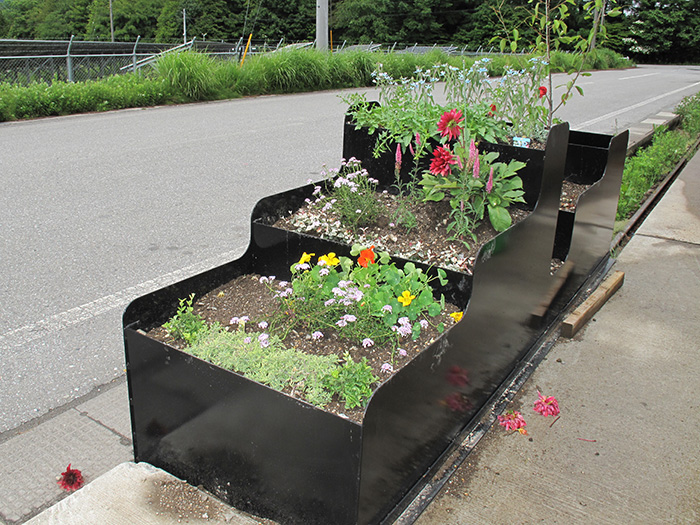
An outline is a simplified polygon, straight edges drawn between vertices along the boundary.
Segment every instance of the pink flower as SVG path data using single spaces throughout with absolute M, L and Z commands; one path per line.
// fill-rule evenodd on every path
M 517 431 L 522 434 L 527 435 L 527 431 L 525 429 L 526 423 L 521 413 L 517 411 L 507 411 L 505 415 L 499 415 L 498 418 L 499 424 L 504 427 L 508 430 Z
M 491 193 L 491 192 L 493 188 L 493 174 L 494 172 L 493 167 L 490 170 L 489 177 L 486 185 L 486 189 L 487 193 Z
M 402 155 L 401 148 L 400 144 L 397 144 L 395 158 L 395 171 L 398 172 L 400 171 L 402 162 Z
M 462 128 L 458 125 L 463 122 L 462 112 L 452 109 L 452 110 L 445 112 L 440 119 L 438 123 L 438 131 L 440 131 L 442 137 L 446 137 L 450 140 L 458 138 L 462 130 Z
M 416 133 L 416 142 L 419 147 L 421 143 L 421 141 L 420 134 L 418 133 Z
M 409 150 L 412 156 L 415 156 L 415 152 L 413 148 L 412 143 L 409 143 Z
M 62 473 L 60 479 L 59 477 L 58 483 L 63 489 L 69 492 L 76 490 L 82 487 L 84 483 L 84 480 L 81 471 L 77 469 L 71 469 L 71 464 L 69 464 L 65 472 Z
M 550 415 L 553 416 L 557 416 L 560 412 L 559 406 L 557 400 L 553 396 L 545 397 L 538 390 L 538 400 L 534 404 L 533 410 L 546 417 Z
M 431 162 L 429 170 L 432 174 L 445 176 L 449 175 L 451 169 L 451 165 L 458 163 L 450 150 L 440 146 L 433 151 L 434 158 Z
M 478 153 L 478 149 L 475 158 L 473 168 L 473 177 L 475 178 L 479 178 L 480 172 L 480 161 Z

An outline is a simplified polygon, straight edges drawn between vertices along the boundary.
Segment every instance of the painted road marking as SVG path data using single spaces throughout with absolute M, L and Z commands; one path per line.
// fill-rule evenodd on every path
M 638 108 L 664 98 L 698 86 L 700 86 L 700 82 L 696 82 L 696 83 L 659 95 L 629 106 L 620 109 L 601 116 L 583 123 L 577 126 L 577 129 L 582 129 L 602 121 L 619 115 Z
M 22 345 L 60 331 L 118 308 L 124 308 L 133 300 L 144 295 L 230 261 L 242 254 L 242 250 L 235 250 L 187 267 L 169 273 L 70 309 L 60 313 L 10 331 L 0 335 L 0 350 L 4 350 Z

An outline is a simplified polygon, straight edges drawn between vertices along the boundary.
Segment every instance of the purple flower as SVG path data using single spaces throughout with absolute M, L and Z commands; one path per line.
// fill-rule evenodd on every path
M 302 264 L 297 264 L 295 267 L 296 270 L 308 270 L 310 269 L 310 265 L 307 263 L 300 263 Z
M 391 305 L 387 304 L 382 307 L 382 310 L 383 312 L 392 313 L 393 309 Z
M 421 319 L 419 322 L 422 329 L 427 329 L 429 325 L 428 321 L 424 319 Z
M 406 337 L 412 333 L 412 329 L 410 325 L 402 324 L 397 329 L 397 330 L 402 337 Z
M 373 340 L 369 338 L 365 338 L 362 342 L 363 347 L 366 348 L 367 348 L 374 345 L 374 341 Z
M 384 363 L 381 367 L 381 371 L 384 372 L 388 373 L 393 372 L 393 367 L 392 365 L 388 363 Z
M 329 306 L 330 306 L 336 302 L 335 299 L 332 298 L 325 301 L 324 305 L 328 307 Z
M 407 356 L 407 354 L 406 350 L 400 348 L 396 349 L 398 350 L 399 355 L 403 357 Z
M 240 321 L 239 317 L 232 317 L 230 321 L 230 323 L 231 325 L 236 324 L 238 324 Z
M 345 319 L 341 318 L 340 320 L 336 322 L 336 325 L 340 327 L 344 327 L 347 326 L 347 322 Z
M 269 340 L 269 336 L 267 333 L 263 333 L 259 335 L 258 340 L 261 347 L 264 348 L 268 347 L 270 344 Z
M 252 338 L 251 337 L 247 337 L 244 339 L 244 343 L 246 344 L 250 344 L 252 342 Z
M 312 339 L 317 340 L 319 340 L 323 338 L 323 333 L 319 331 L 316 331 L 312 333 Z
M 351 314 L 347 314 L 342 317 L 348 322 L 354 322 L 357 320 L 356 316 L 355 316 Z
M 404 325 L 410 325 L 410 320 L 409 318 L 404 316 L 398 319 L 398 323 L 403 326 Z
M 262 329 L 266 329 L 268 327 L 268 323 L 266 321 L 262 321 L 258 323 L 258 326 Z
M 325 276 L 329 275 L 330 271 L 328 267 L 324 267 L 319 270 L 319 275 L 321 276 Z
M 289 286 L 290 283 L 287 281 L 286 281 L 283 280 L 278 282 L 278 286 L 281 288 L 285 288 Z

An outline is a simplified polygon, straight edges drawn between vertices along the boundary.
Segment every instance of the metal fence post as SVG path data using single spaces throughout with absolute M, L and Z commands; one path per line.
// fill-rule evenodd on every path
M 74 37 L 72 34 L 67 49 L 66 59 L 67 69 L 67 79 L 69 83 L 74 81 L 73 71 L 73 67 L 72 58 L 70 52 Z
M 137 53 L 137 47 L 140 39 L 140 35 L 138 35 L 133 50 L 133 70 L 131 70 L 135 73 L 137 69 L 137 56 L 136 51 Z

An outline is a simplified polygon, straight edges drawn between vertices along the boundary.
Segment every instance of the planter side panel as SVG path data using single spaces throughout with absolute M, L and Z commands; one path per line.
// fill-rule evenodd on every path
M 611 246 L 625 160 L 629 133 L 626 131 L 612 138 L 603 175 L 600 180 L 592 185 L 579 199 L 573 220 L 569 217 L 567 222 L 573 222 L 570 232 L 570 246 L 566 258 L 573 270 L 566 284 L 565 295 L 572 296 L 595 267 L 608 257 Z
M 197 485 L 201 484 L 218 497 L 241 509 L 285 523 L 344 524 L 356 523 L 361 431 L 360 426 L 312 407 L 259 384 L 180 352 L 127 327 L 125 333 L 136 460 L 149 462 Z
M 360 523 L 376 522 L 391 509 L 445 451 L 449 444 L 497 390 L 540 334 L 539 327 L 532 327 L 531 316 L 548 293 L 554 280 L 550 273 L 551 254 L 554 241 L 568 136 L 568 126 L 554 128 L 550 135 L 544 162 L 543 185 L 534 211 L 525 219 L 501 234 L 481 249 L 475 269 L 472 293 L 463 319 L 379 389 L 369 403 L 364 422 Z

